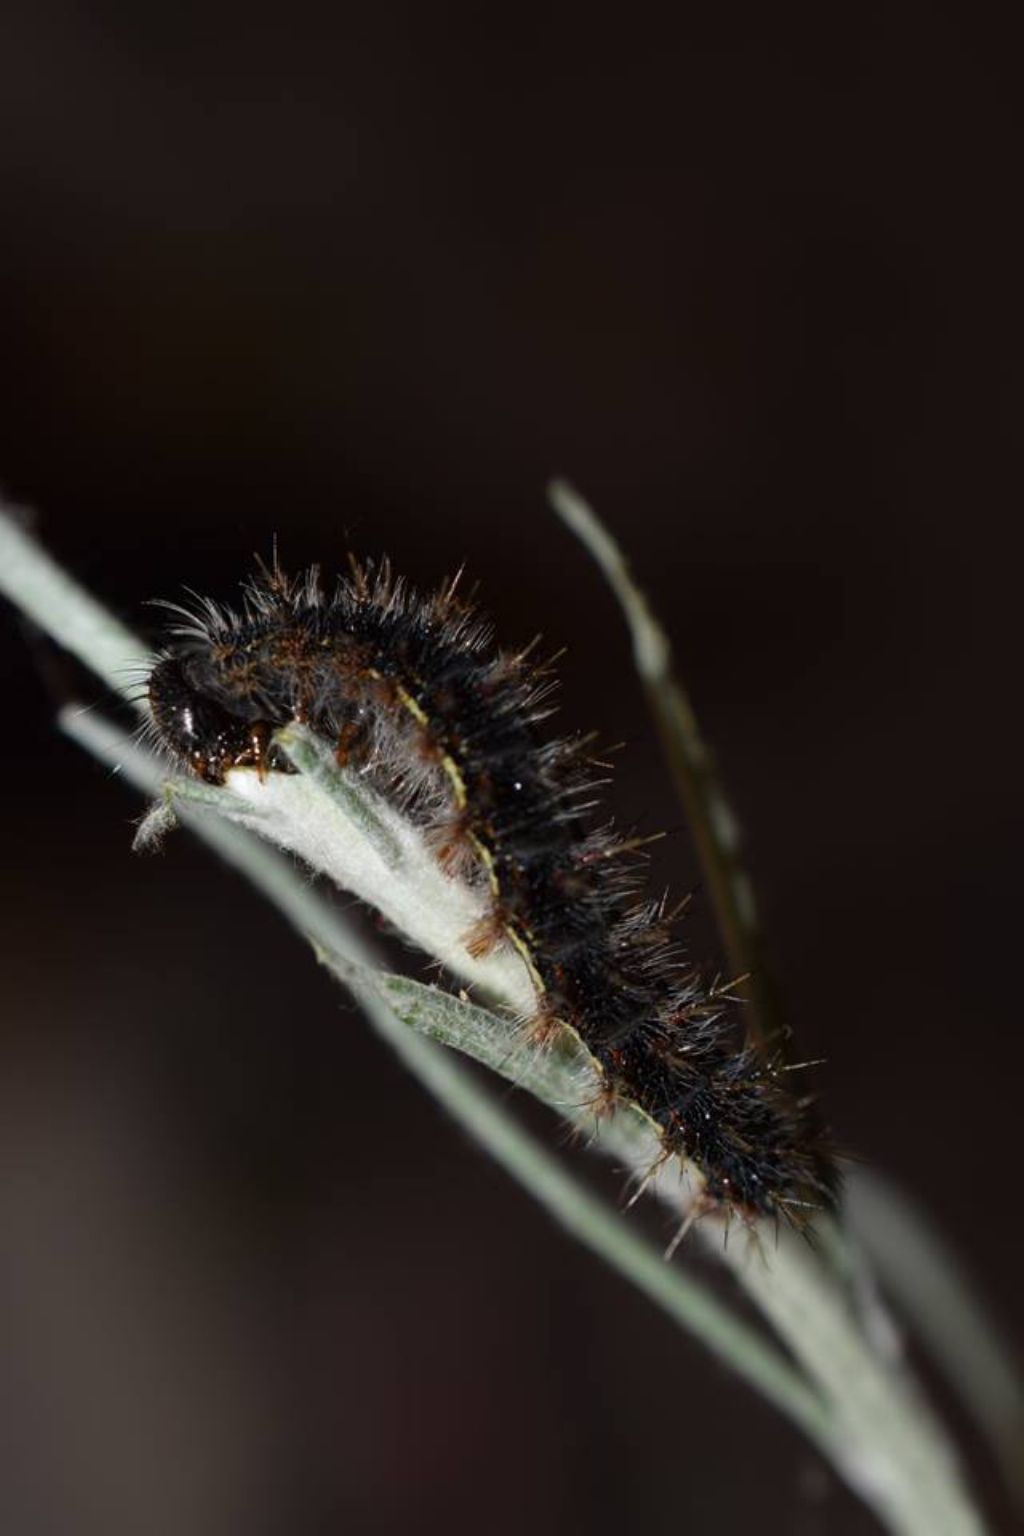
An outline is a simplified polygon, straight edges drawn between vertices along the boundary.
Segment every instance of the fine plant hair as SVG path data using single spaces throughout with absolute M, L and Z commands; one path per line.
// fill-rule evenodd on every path
M 465 934 L 480 917 L 480 886 L 447 877 L 409 810 L 345 763 L 321 736 L 295 720 L 282 725 L 264 745 L 284 773 L 228 766 L 209 783 L 168 770 L 167 760 L 96 711 L 67 707 L 61 713 L 62 729 L 152 799 L 137 840 L 145 847 L 181 821 L 255 884 L 311 942 L 318 957 L 357 999 L 369 1021 L 458 1122 L 572 1234 L 620 1272 L 791 1420 L 892 1532 L 915 1536 L 960 1536 L 986 1530 L 949 1437 L 898 1344 L 903 1327 L 917 1320 L 922 1336 L 1011 1477 L 1021 1410 L 1020 1388 L 979 1307 L 927 1227 L 882 1184 L 851 1177 L 851 1198 L 838 1213 L 818 1212 L 807 1235 L 751 1213 L 732 1224 L 725 1244 L 726 1213 L 694 1204 L 695 1176 L 681 1145 L 667 1148 L 644 1106 L 621 1101 L 594 1116 L 605 1078 L 585 1039 L 568 1032 L 525 1046 L 521 1022 L 534 1004 L 528 971 L 507 945 L 468 953 Z M 627 615 L 637 662 L 701 856 L 729 960 L 748 981 L 752 1050 L 776 1038 L 771 999 L 760 980 L 760 933 L 731 818 L 691 708 L 673 670 L 668 645 L 614 543 L 576 493 L 560 482 L 551 488 L 552 504 L 602 566 Z M 668 1262 L 640 1235 L 628 1209 L 612 1208 L 581 1184 L 560 1156 L 528 1133 L 488 1089 L 459 1065 L 458 1053 L 467 1054 L 556 1110 L 590 1145 L 633 1173 L 636 1189 L 666 1204 L 676 1225 L 721 1262 L 760 1312 L 763 1326 L 754 1326 L 679 1260 Z M 57 566 L 12 513 L 0 512 L 0 589 L 55 640 L 85 662 L 115 692 L 129 698 L 153 664 L 144 646 Z M 293 869 L 292 855 L 337 887 L 368 902 L 413 943 L 473 987 L 474 1000 L 382 969 L 331 903 Z M 875 1262 L 901 1315 L 891 1313 L 874 1278 Z M 917 1298 L 936 1266 L 947 1282 Z M 909 1234 L 906 1266 L 892 1228 Z M 949 1337 L 967 1334 L 970 1351 L 950 1347 Z

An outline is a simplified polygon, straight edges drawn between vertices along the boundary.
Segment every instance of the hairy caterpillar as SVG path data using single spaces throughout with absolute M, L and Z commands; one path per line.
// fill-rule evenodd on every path
M 384 562 L 358 565 L 327 595 L 316 568 L 292 581 L 275 565 L 247 583 L 242 611 L 235 613 L 204 598 L 185 608 L 149 678 L 148 693 L 156 735 L 193 773 L 216 785 L 236 766 L 272 773 L 288 766 L 272 744 L 275 729 L 297 719 L 331 742 L 340 762 L 356 765 L 427 830 L 442 870 L 481 883 L 488 892 L 487 915 L 465 938 L 471 952 L 510 942 L 527 963 L 539 996 L 538 1031 L 560 1020 L 575 1029 L 602 1067 L 609 1100 L 633 1100 L 660 1126 L 665 1151 L 685 1155 L 703 1175 L 705 1204 L 749 1215 L 781 1215 L 800 1225 L 810 1210 L 833 1205 L 839 1182 L 829 1143 L 812 1105 L 786 1091 L 778 1064 L 739 1044 L 719 1002 L 682 958 L 660 907 L 640 895 L 641 866 L 632 848 L 593 817 L 593 770 L 586 738 L 544 740 L 538 728 L 550 711 L 550 672 L 524 652 L 497 649 L 490 628 L 457 593 L 457 578 L 429 596 L 416 594 Z

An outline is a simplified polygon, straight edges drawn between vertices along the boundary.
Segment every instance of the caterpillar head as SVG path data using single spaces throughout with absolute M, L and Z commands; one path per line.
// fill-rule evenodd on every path
M 223 784 L 227 772 L 233 767 L 255 767 L 262 772 L 268 767 L 268 752 L 273 726 L 254 709 L 251 718 L 228 707 L 201 686 L 201 658 L 166 658 L 157 663 L 148 679 L 148 697 L 155 725 L 163 743 L 197 775 L 208 783 Z

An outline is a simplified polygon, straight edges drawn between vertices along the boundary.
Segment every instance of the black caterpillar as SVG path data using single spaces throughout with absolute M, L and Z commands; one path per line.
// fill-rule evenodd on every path
M 272 744 L 276 728 L 299 719 L 335 746 L 339 760 L 360 767 L 386 794 L 402 793 L 409 812 L 427 827 L 443 868 L 490 882 L 489 917 L 466 940 L 479 953 L 510 939 L 526 959 L 542 998 L 539 1031 L 561 1020 L 575 1029 L 603 1068 L 608 1100 L 633 1100 L 660 1126 L 666 1151 L 684 1153 L 705 1177 L 704 1204 L 750 1215 L 782 1215 L 798 1226 L 837 1199 L 838 1174 L 830 1146 L 813 1106 L 785 1089 L 780 1064 L 739 1043 L 720 1002 L 684 964 L 661 909 L 638 895 L 640 864 L 629 846 L 593 821 L 593 768 L 586 739 L 542 740 L 536 727 L 549 712 L 550 674 L 527 654 L 497 650 L 490 628 L 457 593 L 457 579 L 427 597 L 412 592 L 385 562 L 358 566 L 326 596 L 315 568 L 297 581 L 265 568 L 246 587 L 242 611 L 236 614 L 205 599 L 186 610 L 149 677 L 148 694 L 157 737 L 195 773 L 217 785 L 234 766 L 274 772 L 289 767 Z

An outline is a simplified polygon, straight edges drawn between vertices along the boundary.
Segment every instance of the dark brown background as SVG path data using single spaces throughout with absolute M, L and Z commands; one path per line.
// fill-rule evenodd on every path
M 573 476 L 626 543 L 668 626 L 742 820 L 789 1014 L 806 1055 L 828 1057 L 821 1084 L 840 1139 L 928 1202 L 1012 1325 L 1021 1287 L 1017 574 L 1020 430 L 1017 57 L 1006 39 L 912 3 L 822 17 L 721 7 L 617 12 L 441 7 L 86 6 L 13 2 L 0 16 L 0 476 L 62 558 L 135 625 L 151 622 L 143 600 L 189 585 L 225 597 L 276 531 L 286 563 L 383 550 L 426 583 L 465 559 L 505 635 L 567 643 L 564 719 L 626 742 L 613 803 L 621 819 L 679 827 L 617 617 L 596 573 L 544 507 L 545 478 Z M 119 784 L 59 740 L 13 623 L 4 618 L 3 1053 L 0 1062 L 0 1437 L 3 1528 L 32 1533 L 610 1532 L 868 1533 L 877 1527 L 773 1415 L 566 1239 L 459 1136 L 377 1045 L 273 914 L 182 837 L 146 862 L 128 852 L 136 804 Z M 655 876 L 684 891 L 698 876 L 682 830 L 657 855 Z M 690 942 L 715 960 L 707 902 L 698 896 Z

